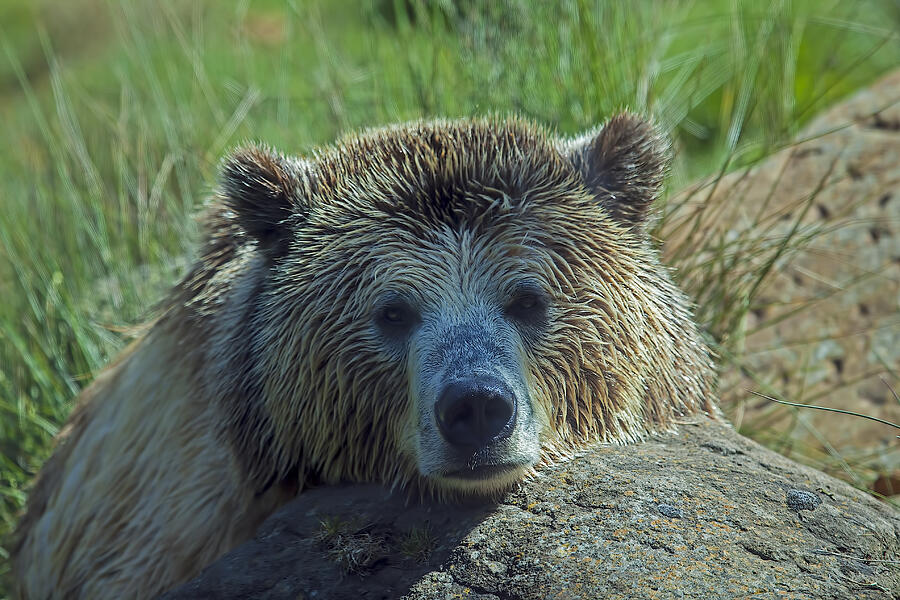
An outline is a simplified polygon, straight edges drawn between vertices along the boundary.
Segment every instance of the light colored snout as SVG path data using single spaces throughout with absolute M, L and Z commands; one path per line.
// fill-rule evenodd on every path
M 447 487 L 466 489 L 501 487 L 519 479 L 523 471 L 533 466 L 539 457 L 539 433 L 520 355 L 518 334 L 501 320 L 486 318 L 476 310 L 468 320 L 442 326 L 437 322 L 422 327 L 414 342 L 412 375 L 417 381 L 417 454 L 420 473 Z

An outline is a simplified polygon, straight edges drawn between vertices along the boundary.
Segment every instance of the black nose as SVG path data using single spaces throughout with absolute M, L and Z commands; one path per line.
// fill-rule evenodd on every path
M 497 378 L 481 377 L 454 381 L 446 386 L 435 405 L 436 420 L 440 431 L 445 440 L 454 446 L 477 449 L 486 446 L 493 441 L 507 437 L 514 428 L 516 409 L 516 399 L 509 387 Z

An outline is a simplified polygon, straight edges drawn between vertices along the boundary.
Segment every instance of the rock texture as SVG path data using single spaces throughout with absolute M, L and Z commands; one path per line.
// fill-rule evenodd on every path
M 891 598 L 900 594 L 900 513 L 848 485 L 767 450 L 721 424 L 707 421 L 680 426 L 680 432 L 633 446 L 599 448 L 547 470 L 495 504 L 464 507 L 428 504 L 405 507 L 404 499 L 374 486 L 347 486 L 318 489 L 305 493 L 271 517 L 251 540 L 205 570 L 197 579 L 163 596 L 169 600 L 194 598 L 345 599 L 436 599 L 465 598 L 487 600 L 635 598 Z
M 725 345 L 736 354 L 736 363 L 724 372 L 721 385 L 722 403 L 734 423 L 783 441 L 778 448 L 787 453 L 799 448 L 804 459 L 819 459 L 815 466 L 850 477 L 842 462 L 854 464 L 856 474 L 868 470 L 869 484 L 879 473 L 886 483 L 892 470 L 900 468 L 900 449 L 894 429 L 874 422 L 820 411 L 786 409 L 748 393 L 750 389 L 784 399 L 845 409 L 900 423 L 900 404 L 890 389 L 900 393 L 900 118 L 900 71 L 894 73 L 815 119 L 800 135 L 800 140 L 752 168 L 692 187 L 672 200 L 673 211 L 660 234 L 669 260 L 678 264 L 686 275 L 685 288 L 703 303 L 728 295 L 737 305 L 747 300 L 757 283 L 755 277 L 765 263 L 774 259 L 774 268 L 758 287 L 736 338 L 727 339 Z M 802 247 L 781 247 L 783 239 L 793 230 Z

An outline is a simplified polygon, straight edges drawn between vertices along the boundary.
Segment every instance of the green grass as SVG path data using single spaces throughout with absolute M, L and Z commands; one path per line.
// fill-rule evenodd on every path
M 28 481 L 41 465 L 80 388 L 127 342 L 130 327 L 141 322 L 183 270 L 196 237 L 192 216 L 211 190 L 222 153 L 245 139 L 261 139 L 287 152 L 301 153 L 356 128 L 433 115 L 454 116 L 515 111 L 571 134 L 592 126 L 623 106 L 653 114 L 677 141 L 678 155 L 671 184 L 673 190 L 693 179 L 750 164 L 789 140 L 813 114 L 897 65 L 899 10 L 892 0 L 814 2 L 649 0 L 645 2 L 490 3 L 473 0 L 433 2 L 377 0 L 368 3 L 312 1 L 181 2 L 74 0 L 68 3 L 23 1 L 0 4 L 0 174 L 0 539 L 10 530 L 25 499 Z M 730 358 L 736 350 L 731 341 L 750 296 L 731 297 L 723 291 L 702 299 L 701 314 Z M 0 576 L 5 551 L 0 545 Z

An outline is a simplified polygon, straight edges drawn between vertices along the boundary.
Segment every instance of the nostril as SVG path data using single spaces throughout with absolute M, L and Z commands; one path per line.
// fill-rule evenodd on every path
M 503 429 L 512 416 L 513 406 L 512 398 L 496 393 L 491 393 L 486 396 L 483 407 L 483 412 L 484 426 L 486 431 L 499 434 Z
M 446 406 L 441 415 L 441 420 L 448 430 L 461 430 L 469 426 L 477 420 L 477 416 L 474 410 L 473 404 L 468 398 L 464 398 L 459 401 L 450 403 Z
M 515 421 L 516 401 L 512 391 L 502 382 L 493 378 L 473 378 L 454 381 L 443 390 L 435 407 L 435 414 L 438 427 L 443 437 L 451 444 L 457 446 L 480 448 L 511 433 Z

